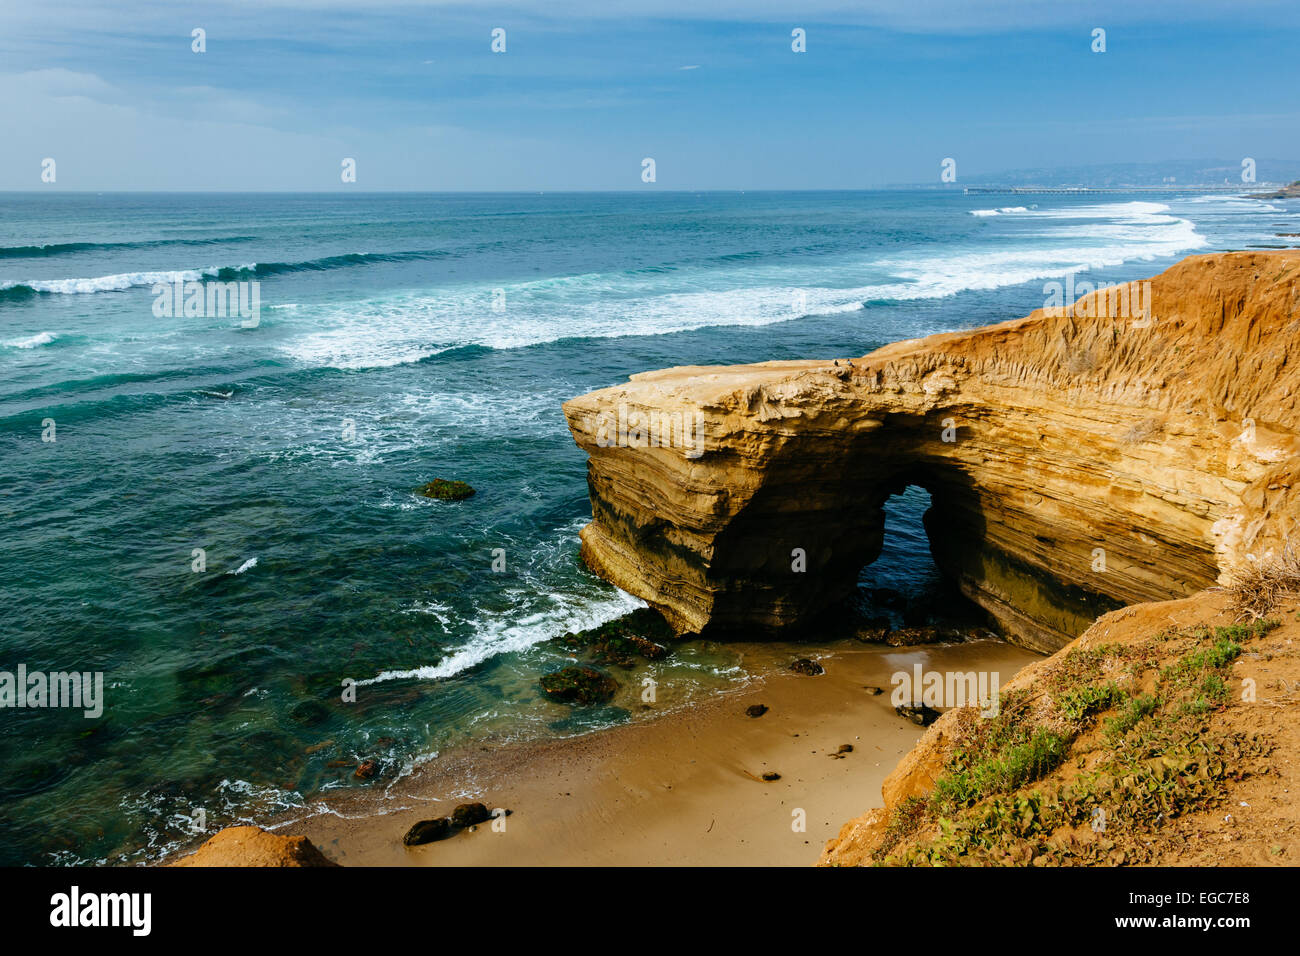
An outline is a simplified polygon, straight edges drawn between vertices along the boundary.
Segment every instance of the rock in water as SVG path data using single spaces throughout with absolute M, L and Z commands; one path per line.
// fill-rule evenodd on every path
M 408 831 L 403 838 L 403 844 L 407 846 L 416 846 L 438 841 L 445 839 L 453 833 L 452 822 L 445 817 L 416 822 Z
M 807 658 L 795 660 L 790 666 L 790 669 L 797 673 L 809 676 L 821 675 L 825 672 L 823 667 L 818 663 Z
M 749 706 L 746 710 L 746 714 L 752 718 L 762 717 L 769 709 L 767 706 L 760 703 Z
M 491 814 L 484 804 L 475 802 L 458 805 L 454 810 L 451 817 L 452 824 L 457 827 L 464 828 L 485 822 L 491 818 Z
M 461 500 L 471 497 L 476 493 L 476 489 L 462 481 L 452 481 L 441 479 L 436 479 L 416 489 L 416 493 L 431 498 L 442 500 Z
M 554 701 L 587 705 L 608 702 L 614 695 L 619 685 L 613 677 L 587 665 L 572 665 L 542 677 L 540 681 L 541 688 L 548 698 Z
M 583 631 L 566 633 L 556 640 L 575 652 L 585 652 L 590 660 L 596 664 L 621 666 L 630 669 L 636 665 L 637 657 L 652 661 L 660 659 L 670 653 L 666 643 L 672 636 L 672 631 L 661 615 L 649 608 L 640 608 L 616 619 Z
M 372 759 L 368 759 L 361 762 L 356 768 L 354 775 L 357 779 L 369 779 L 375 776 L 379 770 L 379 765 L 377 761 Z

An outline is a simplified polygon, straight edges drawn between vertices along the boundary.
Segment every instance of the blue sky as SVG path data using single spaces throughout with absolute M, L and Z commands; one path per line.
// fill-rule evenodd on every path
M 960 179 L 1011 168 L 1236 157 L 1300 159 L 1300 110 L 1295 100 L 1300 32 L 1287 0 L 1073 2 L 1069 0 L 939 0 L 773 3 L 762 0 L 553 0 L 545 3 L 355 2 L 172 2 L 48 0 L 0 8 L 0 99 L 6 133 L 0 144 L 0 189 L 642 189 L 856 188 L 938 180 L 940 160 L 954 157 Z M 345 187 L 338 176 L 344 156 L 357 159 L 357 184 Z M 41 185 L 41 160 L 57 160 L 57 183 Z M 642 158 L 656 159 L 656 184 L 641 183 Z M 207 53 L 191 52 L 193 28 L 207 30 Z M 807 30 L 807 53 L 790 50 L 794 27 Z M 491 30 L 506 29 L 506 53 L 491 52 Z M 1106 29 L 1107 52 L 1091 52 L 1095 27 Z

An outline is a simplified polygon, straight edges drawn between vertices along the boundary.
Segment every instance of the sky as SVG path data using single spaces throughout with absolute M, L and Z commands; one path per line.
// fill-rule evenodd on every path
M 1300 160 L 1300 30 L 1292 0 L 856 0 L 813 0 L 784 4 L 758 0 L 552 0 L 514 3 L 267 0 L 1 0 L 0 5 L 0 190 L 294 190 L 839 189 L 940 181 L 942 160 L 954 158 L 957 181 L 1008 169 L 1207 158 L 1258 157 L 1260 181 L 1269 179 L 1266 158 Z M 342 182 L 343 159 L 355 160 L 356 182 Z M 206 52 L 194 52 L 192 31 L 206 32 Z M 1093 52 L 1095 29 L 1105 29 L 1105 52 Z M 42 182 L 45 159 L 54 159 L 55 182 Z M 795 29 L 805 31 L 806 51 L 792 50 Z M 643 182 L 644 159 L 654 159 L 654 183 Z M 504 30 L 505 52 L 492 51 L 495 29 Z

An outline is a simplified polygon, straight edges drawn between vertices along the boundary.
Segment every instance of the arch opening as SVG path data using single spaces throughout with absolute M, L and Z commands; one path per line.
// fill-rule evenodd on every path
M 931 538 L 936 514 L 932 492 L 914 481 L 893 489 L 880 506 L 882 521 L 879 553 L 858 571 L 856 591 L 852 598 L 853 622 L 858 633 L 877 633 L 886 629 L 897 632 L 895 639 L 923 639 L 928 628 L 938 630 L 937 639 L 966 635 L 977 628 L 992 632 L 989 614 L 963 594 L 956 580 L 941 569 L 935 559 Z

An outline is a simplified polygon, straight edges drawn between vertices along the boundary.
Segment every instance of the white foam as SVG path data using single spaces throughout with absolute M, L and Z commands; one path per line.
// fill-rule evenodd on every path
M 75 278 L 52 280 L 0 281 L 0 291 L 21 285 L 29 287 L 36 291 L 57 294 L 88 294 L 113 291 L 124 291 L 132 288 L 179 281 L 198 281 L 206 274 L 199 270 L 156 272 L 132 272 L 92 278 Z
M 1009 214 L 1026 213 L 1030 211 L 1026 207 L 1022 206 L 1017 206 L 1013 207 L 1001 207 L 994 209 L 971 210 L 969 214 L 978 217 L 990 217 Z
M 374 677 L 357 681 L 358 686 L 396 680 L 435 680 L 448 678 L 502 654 L 521 651 L 567 632 L 591 628 L 647 605 L 641 600 L 619 590 L 614 595 L 593 601 L 588 596 L 551 594 L 552 607 L 531 612 L 510 623 L 497 617 L 480 618 L 471 622 L 476 635 L 468 644 L 453 652 L 437 664 L 405 670 L 383 671 Z M 526 600 L 532 592 L 524 590 L 519 596 Z
M 49 344 L 57 339 L 57 334 L 49 332 L 42 332 L 27 338 L 10 340 L 2 343 L 5 347 L 20 349 L 30 349 Z
M 235 570 L 227 572 L 228 574 L 235 575 L 240 575 L 258 565 L 258 557 L 253 557 L 244 562 Z
M 520 348 L 570 337 L 602 338 L 668 334 L 718 326 L 763 326 L 808 315 L 858 312 L 871 300 L 940 298 L 966 291 L 998 288 L 1085 270 L 1176 256 L 1207 245 L 1191 221 L 1173 215 L 1163 203 L 1135 201 L 1046 210 L 1012 207 L 1019 223 L 1042 222 L 1038 236 L 1016 233 L 996 245 L 931 247 L 854 262 L 846 259 L 801 266 L 796 274 L 787 263 L 766 263 L 717 273 L 676 275 L 669 291 L 660 277 L 594 274 L 556 277 L 505 285 L 506 309 L 492 310 L 493 290 L 487 284 L 440 291 L 410 291 L 321 306 L 299 304 L 284 313 L 289 335 L 280 346 L 290 358 L 307 366 L 349 369 L 379 368 L 415 362 L 458 347 Z M 1045 240 L 1033 244 L 1017 238 Z

